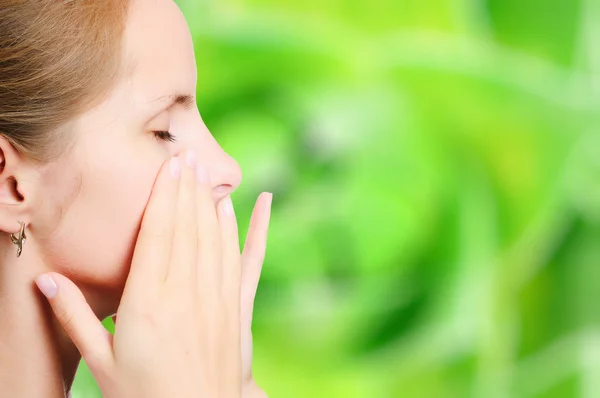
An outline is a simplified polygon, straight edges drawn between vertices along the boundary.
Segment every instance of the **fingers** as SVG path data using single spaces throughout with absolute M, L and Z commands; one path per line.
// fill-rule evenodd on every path
M 131 290 L 134 297 L 156 291 L 157 286 L 161 285 L 166 277 L 170 256 L 175 224 L 174 217 L 178 196 L 178 189 L 183 167 L 181 158 L 175 157 L 164 163 L 158 175 L 142 219 L 141 227 L 135 248 L 129 275 L 125 289 L 124 296 Z
M 56 317 L 80 352 L 93 373 L 105 369 L 112 357 L 111 335 L 103 326 L 90 307 L 78 287 L 66 277 L 56 273 L 47 273 L 39 276 L 35 282 L 39 289 L 47 298 Z
M 267 236 L 270 219 L 272 199 L 272 193 L 262 193 L 259 197 L 255 205 L 251 218 L 248 234 L 245 241 L 244 248 L 241 258 L 242 266 L 242 286 L 241 297 L 243 305 L 242 311 L 244 318 L 251 318 L 252 310 L 255 296 L 266 251 Z
M 205 300 L 210 300 L 214 299 L 221 285 L 221 240 L 219 234 L 219 223 L 215 209 L 209 177 L 207 171 L 199 165 L 197 172 L 198 181 L 197 200 L 198 245 L 197 279 L 201 297 Z
M 223 296 L 225 300 L 224 304 L 227 317 L 228 344 L 225 348 L 224 359 L 226 368 L 231 369 L 233 380 L 239 380 L 241 376 L 241 368 L 239 364 L 241 357 L 240 324 L 240 295 L 241 263 L 237 222 L 232 202 L 229 194 L 218 205 L 217 212 L 220 229 L 220 234 L 222 249 L 222 258 L 221 267 Z M 224 396 L 234 396 L 238 386 L 233 383 L 224 383 L 227 389 Z
M 172 280 L 177 287 L 184 283 L 195 287 L 195 282 L 192 277 L 196 274 L 197 254 L 197 236 L 198 232 L 197 211 L 197 186 L 196 169 L 197 159 L 194 151 L 187 151 L 184 156 L 185 160 L 185 165 L 183 168 L 180 182 L 177 206 L 175 217 L 175 226 L 172 247 L 171 264 L 169 268 L 167 279 Z
M 222 264 L 223 284 L 226 294 L 234 294 L 239 300 L 239 294 L 241 274 L 241 262 L 237 222 L 231 198 L 229 195 L 219 202 L 218 211 L 218 218 L 221 236 L 222 254 Z M 238 299 L 235 303 L 239 303 Z
M 222 332 L 224 315 L 222 310 L 221 281 L 220 267 L 221 263 L 221 242 L 218 234 L 219 228 L 212 195 L 212 191 L 208 171 L 199 164 L 196 172 L 198 181 L 197 190 L 197 212 L 198 234 L 197 238 L 198 246 L 196 273 L 196 278 L 198 289 L 197 295 L 200 315 L 206 322 L 202 331 L 207 342 L 206 351 L 207 358 L 210 358 L 210 363 L 214 364 L 215 369 L 219 368 L 221 347 L 220 340 L 224 337 Z M 210 379 L 217 379 L 218 374 L 211 374 Z

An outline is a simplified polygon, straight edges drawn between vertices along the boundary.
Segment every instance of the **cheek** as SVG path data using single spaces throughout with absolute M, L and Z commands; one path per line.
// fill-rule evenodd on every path
M 82 174 L 80 191 L 64 213 L 57 230 L 53 235 L 50 255 L 56 268 L 83 284 L 121 290 L 125 282 L 143 213 L 147 203 L 161 163 L 157 158 L 140 162 L 112 161 L 108 164 L 89 165 L 89 171 Z

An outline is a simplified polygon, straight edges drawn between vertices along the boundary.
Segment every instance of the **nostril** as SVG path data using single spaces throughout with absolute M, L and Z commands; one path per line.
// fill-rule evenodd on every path
M 222 184 L 214 188 L 214 192 L 217 196 L 221 197 L 231 193 L 232 189 L 232 186 L 229 184 Z

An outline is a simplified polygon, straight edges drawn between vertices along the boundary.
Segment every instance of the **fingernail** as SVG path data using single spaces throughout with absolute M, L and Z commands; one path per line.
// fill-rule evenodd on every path
M 190 150 L 188 150 L 185 155 L 186 163 L 189 167 L 193 169 L 196 167 L 197 161 L 197 157 L 194 151 Z
M 56 296 L 58 289 L 56 284 L 49 275 L 44 274 L 36 278 L 35 282 L 41 292 L 49 299 L 51 299 Z
M 269 198 L 267 202 L 268 202 L 268 208 L 270 209 L 272 205 L 273 195 L 273 193 L 268 193 L 268 198 Z
M 208 173 L 206 169 L 200 165 L 196 165 L 196 176 L 198 181 L 205 184 L 209 183 L 209 178 Z
M 223 199 L 223 204 L 225 215 L 229 216 L 233 216 L 234 215 L 234 211 L 232 201 L 230 196 L 228 195 L 227 197 Z
M 179 158 L 175 157 L 174 157 L 170 160 L 169 164 L 170 172 L 171 176 L 175 178 L 179 178 L 181 174 L 181 162 Z

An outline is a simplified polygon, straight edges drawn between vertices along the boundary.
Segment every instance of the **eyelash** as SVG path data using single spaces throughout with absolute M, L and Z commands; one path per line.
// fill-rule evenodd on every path
M 153 133 L 157 139 L 173 143 L 176 142 L 176 138 L 174 135 L 167 131 L 154 131 Z

